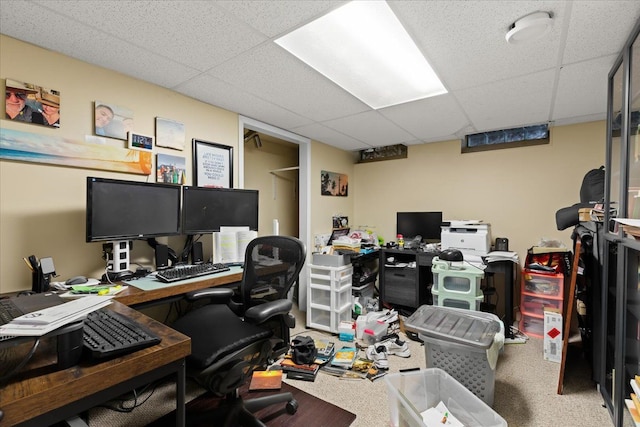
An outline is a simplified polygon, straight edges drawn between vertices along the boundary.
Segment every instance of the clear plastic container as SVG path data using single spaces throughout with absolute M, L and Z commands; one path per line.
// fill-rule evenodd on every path
M 390 409 L 390 425 L 397 427 L 401 426 L 422 427 L 426 426 L 422 420 L 421 413 L 435 406 L 441 401 L 446 405 L 451 414 L 467 427 L 496 427 L 507 426 L 507 422 L 489 406 L 443 370 L 438 368 L 430 368 L 418 371 L 385 375 L 384 379 L 387 387 Z
M 386 335 L 388 330 L 388 326 L 386 322 L 382 321 L 375 321 L 367 324 L 362 333 L 362 338 L 365 344 L 369 345 L 374 344 L 378 342 Z

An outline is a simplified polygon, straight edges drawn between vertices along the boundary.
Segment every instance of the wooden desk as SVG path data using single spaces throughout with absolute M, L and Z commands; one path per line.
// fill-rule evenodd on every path
M 240 282 L 242 278 L 242 272 L 239 273 L 219 276 L 217 275 L 205 276 L 200 280 L 188 283 L 174 285 L 153 290 L 143 290 L 135 287 L 135 283 L 129 284 L 127 288 L 115 296 L 114 299 L 128 306 L 133 306 L 166 299 L 179 296 L 191 291 Z
M 72 368 L 35 376 L 26 367 L 21 374 L 0 390 L 0 407 L 4 412 L 4 418 L 0 422 L 0 426 L 37 426 L 50 425 L 75 415 L 120 395 L 132 389 L 162 378 L 172 373 L 177 376 L 176 411 L 176 425 L 185 426 L 185 357 L 189 355 L 191 350 L 189 338 L 121 303 L 115 302 L 109 308 L 126 315 L 146 326 L 163 339 L 159 344 L 127 355 L 102 362 L 83 361 Z

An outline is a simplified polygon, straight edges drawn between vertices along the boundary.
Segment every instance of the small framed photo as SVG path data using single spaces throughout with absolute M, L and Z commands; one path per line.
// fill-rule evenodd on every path
M 233 147 L 223 145 L 194 139 L 192 140 L 194 186 L 199 187 L 233 188 Z
M 184 157 L 165 154 L 157 154 L 156 159 L 156 181 L 158 182 L 174 184 L 186 184 L 186 168 L 185 166 L 186 162 Z
M 164 118 L 156 117 L 156 146 L 163 147 L 179 150 L 184 150 L 186 133 L 185 132 L 185 125 L 182 123 Z
M 129 149 L 134 149 L 148 151 L 152 151 L 154 143 L 154 136 L 145 135 L 135 132 L 128 132 L 128 145 Z

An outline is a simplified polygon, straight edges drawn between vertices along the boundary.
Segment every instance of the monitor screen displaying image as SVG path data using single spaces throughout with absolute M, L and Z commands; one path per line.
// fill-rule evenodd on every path
M 86 242 L 127 240 L 176 235 L 180 235 L 181 211 L 181 186 L 175 185 L 88 177 L 86 191 Z
M 418 236 L 422 236 L 422 242 L 431 243 L 440 242 L 441 238 L 441 228 L 443 215 L 442 212 L 433 211 L 431 212 L 397 212 L 397 234 L 402 234 L 405 240 L 410 240 Z
M 183 234 L 200 234 L 220 231 L 220 227 L 231 226 L 248 226 L 250 230 L 258 231 L 258 212 L 259 194 L 258 190 L 238 189 L 208 188 L 204 187 L 183 186 Z

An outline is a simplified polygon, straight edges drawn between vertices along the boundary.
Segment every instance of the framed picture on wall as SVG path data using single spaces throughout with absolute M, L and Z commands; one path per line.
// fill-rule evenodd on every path
M 5 79 L 6 87 L 5 110 L 7 119 L 19 122 L 30 123 L 56 128 L 60 128 L 60 92 L 56 90 L 42 87 L 31 83 L 27 83 L 10 79 Z
M 134 112 L 124 107 L 97 100 L 95 102 L 94 121 L 95 119 L 94 131 L 95 135 L 102 136 L 124 140 L 128 139 L 127 135 L 133 128 L 133 124 Z
M 156 117 L 156 146 L 163 147 L 179 150 L 184 150 L 186 133 L 185 132 L 185 125 L 179 122 L 167 119 Z
M 164 154 L 157 154 L 156 159 L 156 182 L 176 184 L 186 184 L 186 177 L 185 158 L 183 157 Z
M 223 145 L 199 140 L 193 138 L 192 142 L 194 186 L 201 187 L 233 188 L 233 147 Z
M 348 196 L 348 175 L 340 173 L 326 171 L 322 170 L 321 173 L 321 195 L 332 196 L 339 196 L 344 197 Z

